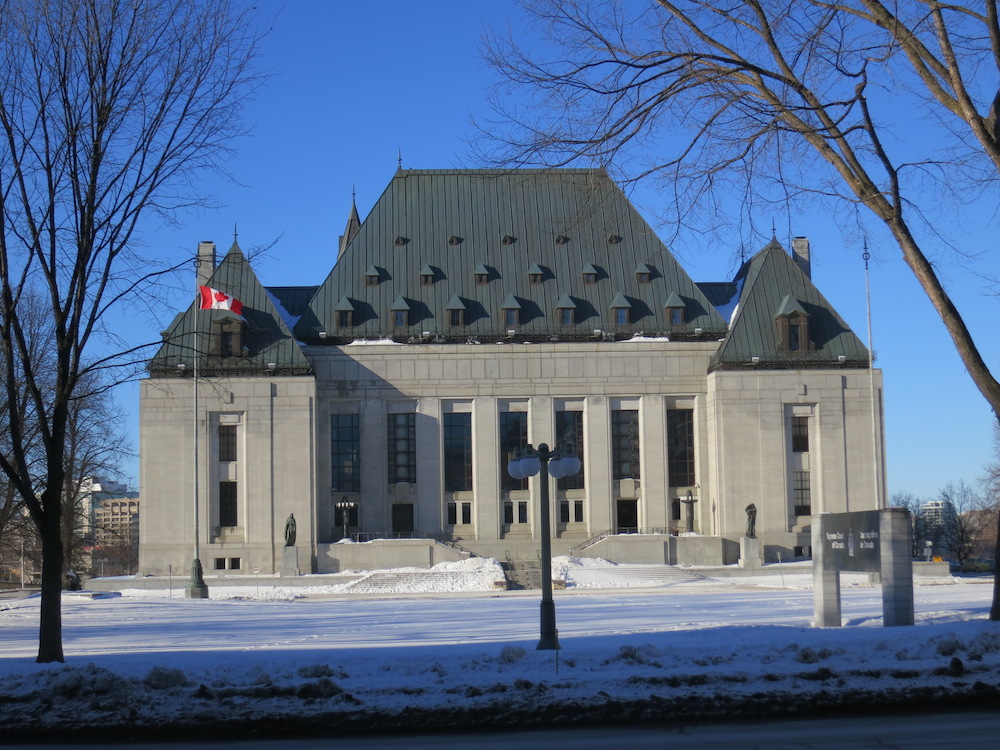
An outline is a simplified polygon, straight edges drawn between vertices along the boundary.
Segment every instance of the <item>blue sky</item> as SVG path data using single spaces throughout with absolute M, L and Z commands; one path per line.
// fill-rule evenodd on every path
M 254 266 L 265 285 L 318 284 L 329 273 L 355 190 L 362 220 L 385 188 L 402 157 L 403 168 L 446 168 L 475 166 L 469 143 L 476 135 L 471 120 L 490 116 L 485 97 L 496 77 L 480 58 L 480 40 L 487 26 L 524 28 L 524 16 L 512 0 L 359 3 L 305 0 L 284 3 L 260 0 L 256 8 L 271 30 L 260 47 L 259 65 L 273 76 L 246 105 L 245 120 L 253 130 L 229 165 L 233 182 L 206 175 L 205 186 L 225 207 L 180 216 L 177 227 L 148 226 L 143 239 L 149 252 L 179 260 L 193 253 L 200 240 L 214 240 L 224 252 L 232 243 L 235 226 L 243 250 L 278 242 Z M 942 325 L 894 246 L 873 241 L 871 274 L 875 349 L 885 378 L 889 493 L 904 491 L 929 498 L 948 481 L 975 481 L 992 452 L 992 414 L 968 377 Z M 787 245 L 788 235 L 808 235 L 812 244 L 814 282 L 863 340 L 867 340 L 864 267 L 859 246 L 847 245 L 833 217 L 823 214 L 753 217 L 760 226 L 778 225 L 778 238 Z M 958 256 L 943 249 L 934 253 L 938 268 L 993 370 L 1000 371 L 1000 345 L 994 329 L 1000 301 L 976 272 L 1000 274 L 995 258 L 961 262 Z M 734 237 L 731 244 L 690 235 L 672 248 L 695 281 L 727 280 L 734 274 L 734 256 L 742 240 L 754 252 L 770 238 Z M 147 340 L 167 324 L 175 312 L 190 303 L 194 282 L 192 274 L 164 293 L 161 320 L 134 319 L 123 325 L 123 333 L 133 342 Z M 954 240 L 972 253 L 995 252 L 997 232 L 969 223 Z M 629 196 L 665 239 L 670 229 L 656 226 L 657 205 L 664 201 L 652 186 L 641 186 Z M 127 426 L 134 443 L 138 444 L 138 390 L 134 384 L 121 388 L 117 398 L 129 416 Z M 987 212 L 995 223 L 995 195 Z M 127 470 L 137 480 L 137 463 Z

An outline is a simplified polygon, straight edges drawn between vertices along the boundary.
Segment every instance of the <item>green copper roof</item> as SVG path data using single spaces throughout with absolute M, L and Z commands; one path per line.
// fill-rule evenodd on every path
M 595 329 L 611 329 L 626 336 L 639 332 L 719 338 L 726 332 L 725 322 L 612 180 L 601 170 L 552 169 L 548 170 L 399 170 L 311 301 L 295 330 L 300 340 L 320 344 L 318 331 L 337 331 L 337 343 L 346 338 L 409 337 L 426 331 L 452 338 L 505 336 L 503 309 L 519 309 L 518 335 L 591 338 Z M 335 305 L 345 296 L 354 301 L 353 325 L 347 330 L 334 327 Z M 672 329 L 664 302 L 673 291 L 685 306 L 684 325 Z M 450 323 L 447 305 L 458 294 L 466 305 L 463 324 L 459 330 Z M 575 304 L 575 323 L 568 326 L 556 316 L 561 296 L 570 295 Z M 630 313 L 627 325 L 616 326 L 611 305 L 617 294 L 626 298 Z M 394 327 L 393 303 L 403 297 L 410 303 L 406 327 Z M 373 266 L 381 270 L 377 284 L 367 285 L 365 276 Z M 590 265 L 598 283 L 586 284 L 580 269 Z M 420 270 L 434 269 L 433 284 L 421 284 Z M 648 281 L 638 279 L 634 270 L 642 264 L 649 268 Z M 488 283 L 468 286 L 475 274 L 488 274 Z M 528 273 L 542 274 L 541 284 Z
M 196 295 L 189 309 L 177 316 L 169 329 L 164 332 L 164 342 L 149 364 L 150 373 L 162 375 L 178 373 L 178 365 L 183 364 L 187 373 L 192 371 L 197 353 L 199 372 L 205 375 L 253 375 L 270 371 L 272 362 L 278 372 L 306 373 L 312 369 L 292 336 L 282 312 L 286 312 L 278 296 L 273 296 L 262 286 L 238 245 L 235 243 L 214 271 L 207 285 L 238 299 L 243 304 L 240 351 L 233 356 L 221 357 L 213 353 L 213 337 L 219 335 L 213 324 L 235 318 L 229 311 L 200 310 L 200 296 Z M 285 299 L 293 301 L 296 295 L 288 290 Z
M 710 369 L 739 369 L 749 367 L 795 369 L 837 366 L 868 367 L 868 350 L 813 284 L 775 239 L 740 268 L 734 283 L 734 289 L 741 289 L 730 330 L 710 364 Z M 779 345 L 777 319 L 794 312 L 800 313 L 807 324 L 809 346 L 804 342 L 801 351 L 782 351 Z

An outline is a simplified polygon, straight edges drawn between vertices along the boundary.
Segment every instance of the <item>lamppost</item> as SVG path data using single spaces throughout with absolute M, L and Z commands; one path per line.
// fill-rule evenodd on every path
M 578 474 L 581 465 L 579 458 L 573 455 L 572 445 L 559 446 L 554 450 L 549 450 L 548 445 L 542 442 L 535 450 L 530 444 L 515 452 L 507 467 L 509 475 L 517 480 L 540 474 L 541 530 L 541 559 L 542 597 L 540 605 L 540 638 L 535 650 L 552 650 L 559 649 L 552 589 L 551 566 L 551 535 L 549 477 L 558 478 Z
M 343 533 L 343 537 L 345 540 L 348 536 L 349 514 L 356 506 L 355 502 L 349 500 L 346 496 L 342 496 L 341 500 L 336 503 L 335 506 L 340 512 L 342 517 Z

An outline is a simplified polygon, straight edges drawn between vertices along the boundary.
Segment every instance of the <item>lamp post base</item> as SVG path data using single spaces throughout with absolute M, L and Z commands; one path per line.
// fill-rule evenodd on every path
M 203 577 L 203 569 L 200 559 L 196 558 L 192 561 L 191 572 L 191 577 L 185 591 L 185 598 L 194 599 L 205 599 L 209 598 L 208 588 Z
M 554 601 L 547 601 L 543 600 L 540 604 L 540 638 L 535 650 L 560 650 L 556 625 Z

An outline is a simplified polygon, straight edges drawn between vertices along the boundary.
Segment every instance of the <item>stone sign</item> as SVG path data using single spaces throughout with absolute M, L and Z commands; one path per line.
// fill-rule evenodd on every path
M 864 572 L 881 572 L 880 551 L 880 511 L 858 511 L 826 515 L 824 519 L 822 543 L 823 547 L 822 563 L 825 570 Z

